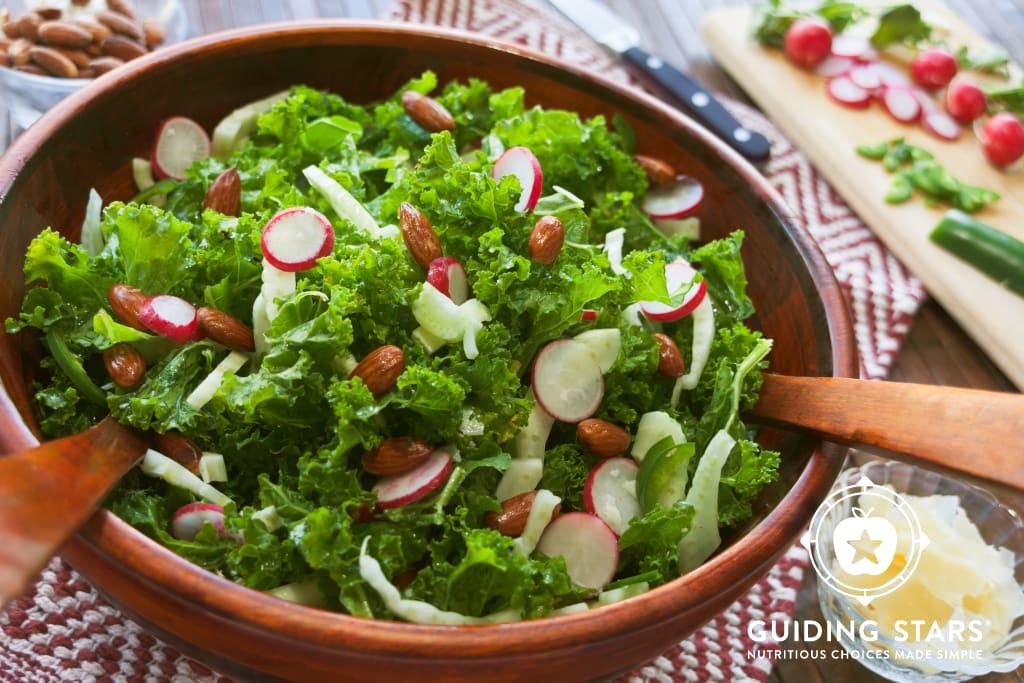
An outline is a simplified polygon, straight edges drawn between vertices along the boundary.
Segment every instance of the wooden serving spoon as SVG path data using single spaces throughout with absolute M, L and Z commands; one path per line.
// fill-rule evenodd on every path
M 750 414 L 763 422 L 799 429 L 839 443 L 877 447 L 924 463 L 938 465 L 1024 490 L 1024 395 L 934 386 L 835 378 L 766 375 L 760 399 Z M 84 523 L 118 481 L 143 455 L 148 445 L 141 435 L 108 417 L 89 430 L 0 458 L 0 607 L 19 594 L 61 545 Z

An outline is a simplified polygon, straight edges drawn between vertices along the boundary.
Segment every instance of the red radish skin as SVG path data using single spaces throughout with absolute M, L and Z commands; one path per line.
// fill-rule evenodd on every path
M 279 270 L 287 272 L 298 272 L 307 270 L 315 265 L 317 259 L 332 253 L 335 239 L 334 229 L 325 215 L 309 207 L 292 207 L 278 212 L 268 221 L 261 234 L 261 246 L 263 254 L 269 263 Z
M 832 55 L 840 57 L 845 57 L 861 62 L 870 62 L 876 60 L 878 55 L 867 38 L 860 36 L 848 34 L 840 34 L 833 37 L 830 50 Z
M 921 105 L 913 91 L 909 88 L 892 86 L 885 89 L 881 98 L 884 107 L 891 117 L 902 123 L 912 123 L 920 118 L 922 109 Z
M 187 117 L 177 116 L 162 121 L 151 155 L 151 161 L 154 174 L 159 178 L 170 178 L 183 181 L 187 169 L 196 161 L 209 157 L 211 152 L 211 144 L 209 136 L 199 124 Z
M 219 536 L 226 538 L 237 538 L 233 534 L 227 531 L 224 525 L 224 511 L 222 506 L 209 503 L 191 503 L 181 507 L 173 514 L 170 527 L 171 535 L 178 540 L 191 541 L 195 539 L 205 523 L 209 523 L 216 529 Z
M 868 107 L 871 101 L 871 94 L 866 90 L 855 84 L 849 77 L 844 75 L 829 79 L 826 86 L 827 92 L 833 100 L 847 107 L 858 109 L 863 109 Z
M 598 591 L 614 578 L 619 563 L 618 539 L 606 523 L 594 515 L 581 512 L 569 512 L 559 516 L 547 526 L 537 545 L 537 549 L 548 557 L 561 557 L 565 560 L 567 572 L 574 583 Z
M 692 214 L 697 210 L 703 201 L 704 195 L 703 185 L 695 179 L 684 175 L 679 175 L 674 183 L 667 187 L 656 187 L 649 189 L 642 202 L 641 207 L 653 220 L 667 220 L 683 218 Z
M 833 40 L 833 35 L 829 23 L 819 18 L 811 17 L 799 18 L 790 26 L 785 35 L 784 42 L 784 49 L 787 56 L 793 63 L 804 68 L 811 68 L 821 63 L 830 53 Z
M 508 175 L 513 175 L 518 178 L 522 189 L 520 197 L 515 207 L 518 212 L 532 211 L 540 197 L 543 183 L 543 175 L 541 166 L 535 155 L 528 149 L 524 147 L 512 147 L 505 151 L 497 160 L 492 171 L 492 177 L 497 181 Z
M 412 470 L 396 475 L 381 478 L 371 489 L 377 494 L 377 507 L 381 509 L 390 509 L 404 506 L 422 499 L 444 484 L 452 470 L 454 464 L 451 456 L 446 450 L 438 449 L 432 452 L 425 461 Z
M 959 138 L 961 133 L 961 127 L 953 117 L 942 111 L 937 110 L 925 114 L 922 118 L 922 127 L 931 134 L 940 139 L 948 141 L 953 141 Z
M 640 301 L 641 312 L 650 320 L 657 322 L 673 322 L 681 319 L 693 312 L 706 296 L 706 281 L 702 279 L 699 283 L 691 287 L 683 301 L 679 305 L 674 306 L 656 301 Z M 697 273 L 689 264 L 682 261 L 676 261 L 665 265 L 666 285 L 670 296 L 674 296 L 678 292 L 687 288 Z
M 591 322 L 597 320 L 597 311 L 593 309 L 584 309 L 581 314 L 581 321 L 586 322 Z
M 858 63 L 854 60 L 846 57 L 838 57 L 834 55 L 828 55 L 815 69 L 815 73 L 825 78 L 831 78 L 846 74 Z
M 987 112 L 987 96 L 977 83 L 967 77 L 961 77 L 954 80 L 946 90 L 945 99 L 946 111 L 955 119 L 961 123 L 967 124 L 972 122 Z
M 557 420 L 568 423 L 576 423 L 593 415 L 599 407 L 604 394 L 604 381 L 600 366 L 589 348 L 583 344 L 571 339 L 557 339 L 545 345 L 536 355 L 531 370 L 531 387 L 538 403 L 544 411 Z
M 178 297 L 169 295 L 158 295 L 148 299 L 140 306 L 138 317 L 140 322 L 148 329 L 179 344 L 184 344 L 202 339 L 203 335 L 197 319 L 197 310 L 192 304 Z
M 636 477 L 640 466 L 631 458 L 614 457 L 603 460 L 592 469 L 584 485 L 584 503 L 586 511 L 597 516 L 603 521 L 618 535 L 624 533 L 633 518 L 641 516 L 642 512 L 636 494 Z
M 458 260 L 450 256 L 445 256 L 433 260 L 428 266 L 427 281 L 439 291 L 449 297 L 456 304 L 463 304 L 469 297 L 469 289 L 466 271 Z
M 943 48 L 934 47 L 920 51 L 913 59 L 910 66 L 910 73 L 915 82 L 927 89 L 935 90 L 949 84 L 957 73 L 958 66 L 955 57 Z
M 1008 112 L 1003 112 L 993 116 L 985 122 L 981 130 L 980 138 L 984 154 L 992 164 L 1000 167 L 1009 165 L 1024 157 L 1024 125 L 1016 115 Z

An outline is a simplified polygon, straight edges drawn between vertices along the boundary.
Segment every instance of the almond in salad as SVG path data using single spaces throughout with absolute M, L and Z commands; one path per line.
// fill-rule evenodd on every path
M 238 216 L 241 211 L 241 181 L 238 172 L 235 168 L 230 168 L 219 174 L 211 185 L 205 196 L 203 205 L 203 209 L 212 209 L 227 216 Z
M 659 362 L 658 363 L 658 370 L 661 374 L 671 378 L 677 378 L 685 374 L 685 363 L 682 354 L 674 340 L 669 336 L 663 333 L 654 333 L 653 336 L 658 345 Z
M 450 131 L 455 129 L 455 122 L 450 112 L 442 105 L 432 98 L 412 90 L 408 90 L 402 93 L 402 104 L 406 112 L 414 122 L 428 132 L 434 133 L 446 130 Z
M 509 498 L 501 502 L 502 512 L 488 512 L 484 518 L 484 526 L 493 529 L 506 536 L 515 537 L 522 535 L 529 517 L 530 513 L 538 493 L 535 489 Z M 559 514 L 561 505 L 557 504 L 554 509 L 552 515 L 552 520 Z
M 108 289 L 108 300 L 115 315 L 122 323 L 141 331 L 149 332 L 148 328 L 139 321 L 139 312 L 148 297 L 138 288 L 125 284 L 115 284 Z
M 103 352 L 103 361 L 109 375 L 114 383 L 123 388 L 130 388 L 139 383 L 143 377 L 146 369 L 146 364 L 144 358 L 130 343 L 120 342 L 110 347 Z
M 200 307 L 196 314 L 199 327 L 207 337 L 234 351 L 251 352 L 255 350 L 254 336 L 253 331 L 238 319 L 223 311 L 212 307 Z
M 617 457 L 624 453 L 629 447 L 631 440 L 629 433 L 621 427 L 605 420 L 591 418 L 580 421 L 577 426 L 577 437 L 584 447 L 597 456 L 603 458 Z
M 428 218 L 424 214 L 411 204 L 404 201 L 400 206 L 399 211 L 400 226 L 403 239 L 413 258 L 422 268 L 428 269 L 431 262 L 443 256 L 442 248 L 438 237 Z
M 557 258 L 564 244 L 564 227 L 560 219 L 554 216 L 542 216 L 535 224 L 531 232 L 528 242 L 528 253 L 533 261 L 546 265 L 552 264 Z
M 385 345 L 378 348 L 366 355 L 357 365 L 348 377 L 353 378 L 357 377 L 361 379 L 376 399 L 393 388 L 404 369 L 405 363 L 405 355 L 401 348 L 393 345 Z
M 674 168 L 666 162 L 657 158 L 645 155 L 636 154 L 632 158 L 645 173 L 651 184 L 660 187 L 670 187 L 674 182 L 677 174 Z
M 363 454 L 362 463 L 365 470 L 370 473 L 380 476 L 389 476 L 409 471 L 425 461 L 433 451 L 433 447 L 423 441 L 406 437 L 392 437 L 385 440 L 376 448 Z

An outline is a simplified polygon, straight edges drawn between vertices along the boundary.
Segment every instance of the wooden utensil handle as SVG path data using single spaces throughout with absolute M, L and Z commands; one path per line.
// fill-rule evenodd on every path
M 844 444 L 871 446 L 1024 490 L 1024 395 L 928 385 L 868 381 L 844 378 L 765 375 L 760 401 L 750 413 L 767 422 L 810 431 Z

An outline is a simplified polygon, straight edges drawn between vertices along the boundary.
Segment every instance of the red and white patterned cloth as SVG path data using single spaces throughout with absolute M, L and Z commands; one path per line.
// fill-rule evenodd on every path
M 60 560 L 53 560 L 31 592 L 0 614 L 0 680 L 4 683 L 54 683 L 58 681 L 154 681 L 160 683 L 217 683 L 228 680 L 186 657 L 154 637 L 103 599 L 85 580 Z M 852 309 L 864 377 L 883 379 L 925 295 L 922 285 L 897 261 L 806 160 L 767 119 L 745 105 L 727 100 L 727 105 L 745 126 L 767 135 L 772 145 L 772 158 L 762 170 L 821 246 L 848 298 Z M 745 656 L 753 647 L 745 628 L 753 618 L 784 622 L 792 618 L 797 593 L 808 565 L 805 551 L 796 545 L 745 595 L 692 636 L 620 680 L 631 683 L 674 683 L 686 681 L 764 681 L 771 669 L 770 661 Z M 389 18 L 468 29 L 557 56 L 577 65 L 604 72 L 615 80 L 628 82 L 628 76 L 603 51 L 561 18 L 528 0 L 402 0 Z

